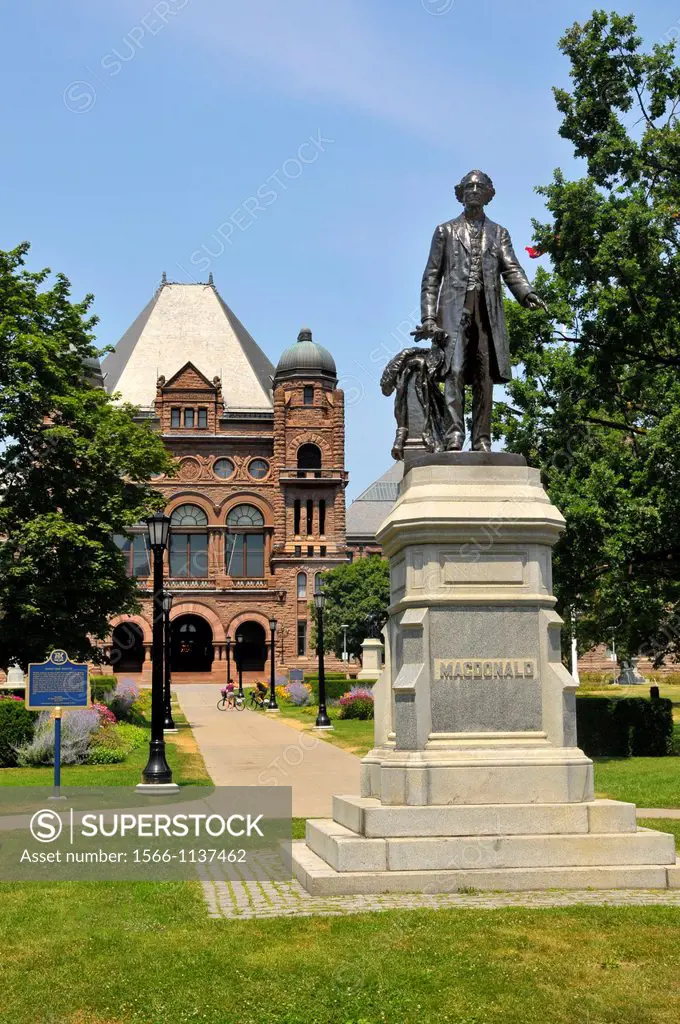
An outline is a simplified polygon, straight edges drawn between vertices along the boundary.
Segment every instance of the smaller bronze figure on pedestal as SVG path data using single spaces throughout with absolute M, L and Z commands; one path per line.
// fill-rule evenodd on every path
M 429 451 L 443 451 L 448 424 L 448 412 L 443 394 L 439 386 L 444 358 L 443 349 L 436 339 L 430 349 L 409 348 L 402 351 L 388 363 L 381 377 L 381 391 L 387 397 L 396 391 L 394 411 L 397 422 L 397 431 L 391 454 L 395 460 L 403 460 L 405 443 L 409 436 L 408 393 L 409 382 L 413 380 L 415 393 L 424 414 L 424 422 L 422 430 L 422 442 Z

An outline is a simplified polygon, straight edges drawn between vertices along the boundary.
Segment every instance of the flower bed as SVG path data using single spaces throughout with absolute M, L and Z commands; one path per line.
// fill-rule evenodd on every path
M 352 689 L 340 698 L 340 719 L 351 719 L 368 720 L 374 718 L 374 699 L 372 691 L 362 687 L 352 687 Z

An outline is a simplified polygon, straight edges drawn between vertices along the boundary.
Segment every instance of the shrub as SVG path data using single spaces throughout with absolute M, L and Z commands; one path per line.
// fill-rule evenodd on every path
M 130 723 L 137 725 L 150 724 L 152 701 L 151 689 L 140 690 L 138 697 L 134 702 L 130 712 Z
M 122 680 L 117 683 L 115 690 L 107 701 L 108 706 L 115 716 L 118 721 L 132 721 L 138 717 L 138 714 L 133 711 L 133 707 L 139 699 L 140 695 L 138 688 L 131 682 L 127 680 Z
M 287 705 L 291 704 L 291 701 L 287 691 L 287 687 L 284 685 L 277 685 L 275 689 L 276 697 L 278 705 L 279 704 Z
M 106 765 L 123 763 L 129 754 L 122 748 L 116 749 L 98 745 L 94 745 L 88 750 L 87 763 L 91 765 Z
M 654 756 L 666 756 L 673 752 L 673 735 L 672 702 L 668 700 L 651 700 L 644 698 L 594 697 L 578 697 L 576 701 L 578 745 L 590 756 L 609 757 Z
M 18 764 L 16 748 L 30 741 L 33 735 L 37 718 L 37 714 L 26 709 L 24 701 L 20 698 L 2 696 L 0 700 L 0 767 L 14 767 Z
M 371 691 L 361 687 L 353 687 L 350 691 L 344 694 L 340 699 L 340 717 L 343 719 L 353 719 L 368 720 L 374 718 L 374 699 Z
M 309 705 L 311 701 L 311 697 L 312 689 L 311 685 L 302 683 L 296 681 L 288 684 L 285 688 L 288 700 L 293 706 L 302 707 Z
M 61 763 L 65 765 L 81 764 L 85 762 L 93 733 L 99 728 L 99 715 L 94 708 L 68 710 L 63 714 L 61 734 Z M 39 714 L 32 739 L 17 748 L 17 763 L 21 766 L 54 765 L 54 739 L 55 733 L 54 720 L 50 711 L 44 711 Z
M 337 699 L 343 696 L 347 691 L 348 681 L 346 677 L 343 673 L 326 673 L 325 678 L 325 683 L 326 699 Z M 314 700 L 318 703 L 318 674 L 305 675 L 305 683 L 311 684 Z
M 318 707 L 315 705 L 309 705 L 301 709 L 303 714 L 311 718 L 316 718 L 318 714 Z M 327 705 L 327 711 L 328 717 L 332 720 L 339 718 L 339 708 L 336 706 Z
M 92 675 L 90 679 L 91 698 L 93 702 L 107 703 L 107 697 L 115 691 L 117 684 L 117 680 L 116 676 Z
M 102 724 L 92 738 L 86 760 L 88 764 L 106 764 L 123 763 L 132 750 L 145 745 L 148 741 L 148 731 L 128 723 L 121 723 L 116 725 Z
M 116 717 L 114 714 L 105 704 L 94 703 L 90 706 L 99 714 L 100 723 L 114 725 L 117 721 Z
M 116 727 L 116 731 L 121 735 L 129 751 L 140 748 L 148 744 L 149 740 L 149 734 L 147 729 L 128 723 L 119 723 Z

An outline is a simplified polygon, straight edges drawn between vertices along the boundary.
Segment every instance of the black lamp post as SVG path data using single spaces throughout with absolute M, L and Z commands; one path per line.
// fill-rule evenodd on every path
M 320 577 L 317 575 L 314 595 L 314 599 L 317 615 L 317 644 L 319 699 L 319 708 L 315 725 L 316 729 L 333 729 L 332 724 L 327 713 L 326 702 L 325 677 L 323 612 L 326 601 L 326 596 L 323 591 Z
M 279 710 L 276 700 L 275 687 L 275 635 L 278 624 L 276 618 L 270 618 L 269 625 L 271 634 L 270 651 L 270 694 L 267 706 L 268 711 L 278 712 Z
M 164 659 L 163 655 L 164 637 L 163 592 L 163 554 L 168 542 L 170 518 L 159 512 L 147 519 L 149 544 L 153 553 L 153 589 L 152 678 L 152 715 L 149 760 L 143 772 L 141 785 L 145 787 L 172 786 L 172 773 L 165 756 L 164 728 Z
M 171 706 L 171 633 L 170 612 L 172 607 L 174 596 L 172 592 L 164 591 L 162 600 L 164 617 L 164 634 L 165 638 L 164 649 L 165 668 L 164 677 L 164 731 L 177 731 L 172 715 Z
M 226 680 L 227 684 L 231 682 L 231 655 L 232 639 L 228 636 L 226 639 L 227 670 L 227 678 Z
M 239 697 L 243 696 L 242 666 L 243 660 L 243 646 L 242 648 L 243 638 L 242 634 L 236 633 L 236 640 L 237 643 L 235 651 L 235 657 L 237 661 L 238 675 Z

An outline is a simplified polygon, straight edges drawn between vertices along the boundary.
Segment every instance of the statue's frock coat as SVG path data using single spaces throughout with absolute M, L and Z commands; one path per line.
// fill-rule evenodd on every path
M 460 329 L 471 266 L 470 239 L 466 217 L 462 215 L 457 218 L 439 225 L 434 233 L 428 262 L 423 276 L 421 298 L 421 318 L 435 317 L 439 325 L 449 335 L 445 347 L 445 371 L 464 372 L 466 333 Z M 515 254 L 508 230 L 485 217 L 482 238 L 482 269 L 485 295 L 495 356 L 491 361 L 494 383 L 502 383 L 511 379 L 511 364 L 503 301 L 502 279 L 518 301 L 522 302 L 533 290 Z

